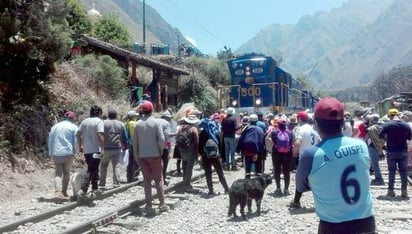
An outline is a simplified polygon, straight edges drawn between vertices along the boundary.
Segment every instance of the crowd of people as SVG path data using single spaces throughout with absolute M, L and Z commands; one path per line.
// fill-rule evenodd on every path
M 291 174 L 295 173 L 296 189 L 289 207 L 294 209 L 302 207 L 300 201 L 304 192 L 312 191 L 315 202 L 316 212 L 320 219 L 319 233 L 371 233 L 375 231 L 375 226 L 370 185 L 382 186 L 386 184 L 378 162 L 386 158 L 389 174 L 387 181 L 387 196 L 396 197 L 394 183 L 397 169 L 401 178 L 401 198 L 408 199 L 407 184 L 408 168 L 412 168 L 412 112 L 400 112 L 396 109 L 390 109 L 385 117 L 366 111 L 356 110 L 353 114 L 347 111 L 342 103 L 335 98 L 327 97 L 319 101 L 312 112 L 304 110 L 289 114 L 277 113 L 238 113 L 231 107 L 215 112 L 188 107 L 176 123 L 173 111 L 167 110 L 158 117 L 153 116 L 153 104 L 147 100 L 141 102 L 136 110 L 128 111 L 126 122 L 117 120 L 117 111 L 108 110 L 108 119 L 102 120 L 102 108 L 93 105 L 90 110 L 90 116 L 77 125 L 75 124 L 76 114 L 70 110 L 64 114 L 64 120 L 54 125 L 49 133 L 49 154 L 56 164 L 55 177 L 55 188 L 57 197 L 67 197 L 68 180 L 74 156 L 78 152 L 83 153 L 87 166 L 87 176 L 79 193 L 80 198 L 86 196 L 90 184 L 93 193 L 99 193 L 106 185 L 107 169 L 110 162 L 113 169 L 113 187 L 119 186 L 121 181 L 119 161 L 128 151 L 128 162 L 126 176 L 128 183 L 138 180 L 140 171 L 143 175 L 146 209 L 152 209 L 152 181 L 154 181 L 160 203 L 159 210 L 167 212 L 168 208 L 164 201 L 164 186 L 168 185 L 166 174 L 170 155 L 176 158 L 177 174 L 182 174 L 182 190 L 192 190 L 191 179 L 194 165 L 199 161 L 205 172 L 209 195 L 216 195 L 212 181 L 212 166 L 215 170 L 226 194 L 229 189 L 225 176 L 225 171 L 243 169 L 245 179 L 273 172 L 275 184 L 274 196 L 290 196 L 289 190 Z M 272 172 L 265 172 L 265 164 L 269 154 L 271 160 Z M 283 187 L 281 183 L 281 174 L 283 174 Z M 371 174 L 375 178 L 370 180 Z

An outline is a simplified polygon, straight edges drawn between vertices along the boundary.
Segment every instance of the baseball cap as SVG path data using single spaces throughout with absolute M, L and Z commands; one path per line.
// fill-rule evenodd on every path
M 72 120 L 76 118 L 76 117 L 75 113 L 71 111 L 67 111 L 66 113 L 65 111 L 64 118 L 71 119 L 72 119 Z
M 399 113 L 399 111 L 397 109 L 393 108 L 394 109 L 389 109 L 388 111 L 388 115 L 398 115 Z
M 140 106 L 140 109 L 143 111 L 148 112 L 153 111 L 153 106 L 152 102 L 148 101 L 144 101 Z
M 332 97 L 326 97 L 317 102 L 314 108 L 314 116 L 316 119 L 331 120 L 340 120 L 344 119 L 344 104 Z
M 297 117 L 298 119 L 302 119 L 304 121 L 308 120 L 309 117 L 307 112 L 305 111 L 300 111 L 299 113 L 298 111 Z

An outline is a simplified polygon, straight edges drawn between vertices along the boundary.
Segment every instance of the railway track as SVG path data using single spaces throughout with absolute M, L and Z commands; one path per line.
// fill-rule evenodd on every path
M 144 209 L 139 208 L 145 204 L 143 188 L 134 184 L 109 191 L 94 201 L 98 203 L 96 207 L 88 207 L 84 204 L 70 203 L 54 210 L 50 210 L 0 227 L 0 233 L 8 232 L 13 233 L 90 233 L 111 232 L 109 230 L 118 230 L 121 225 L 145 225 L 150 222 L 149 226 L 156 226 L 156 232 L 169 232 L 175 229 L 167 229 L 172 227 L 167 225 L 166 229 L 162 229 L 161 224 L 166 219 L 169 223 L 179 223 L 175 219 L 185 213 L 195 215 L 203 212 L 199 204 L 215 199 L 209 206 L 219 204 L 224 207 L 212 208 L 213 212 L 207 211 L 209 215 L 223 218 L 222 230 L 218 228 L 218 232 L 224 232 L 228 226 L 234 225 L 227 217 L 227 196 L 220 196 L 208 200 L 201 196 L 195 195 L 180 194 L 176 195 L 175 191 L 179 190 L 181 178 L 176 178 L 165 190 L 166 201 L 171 207 L 171 211 L 162 214 L 160 219 L 145 218 Z M 400 189 L 399 174 L 396 174 L 395 189 L 398 197 L 392 198 L 386 197 L 387 186 L 371 186 L 374 202 L 374 206 L 378 229 L 379 233 L 396 233 L 396 231 L 409 230 L 404 227 L 412 225 L 412 205 L 399 197 Z M 301 233 L 310 230 L 316 230 L 317 224 L 317 218 L 314 212 L 313 199 L 311 193 L 305 193 L 302 199 L 302 203 L 307 209 L 302 211 L 288 212 L 286 205 L 292 200 L 294 195 L 280 198 L 273 196 L 274 185 L 270 185 L 266 193 L 264 203 L 265 208 L 271 207 L 262 217 L 274 215 L 282 223 L 294 222 L 296 227 L 285 226 L 283 233 Z M 193 183 L 205 187 L 203 170 L 197 168 L 194 172 Z M 233 172 L 227 172 L 226 177 L 230 186 L 234 179 L 243 177 L 243 169 Z M 118 233 L 126 233 L 138 230 L 144 232 L 148 230 L 145 226 L 131 228 L 125 227 L 126 231 Z M 387 182 L 387 170 L 386 161 L 380 161 L 381 167 L 385 182 Z M 263 225 L 256 216 L 249 221 L 255 226 Z M 113 199 L 121 199 L 114 205 L 103 211 L 102 208 L 113 202 Z M 142 195 L 135 199 L 121 200 L 123 196 L 133 196 Z M 240 228 L 248 228 L 248 222 L 235 224 Z M 65 225 L 54 231 L 50 231 L 50 226 Z M 290 191 L 294 191 L 294 174 L 292 173 L 292 178 Z M 199 229 L 199 224 L 193 224 L 190 230 L 195 230 Z M 37 231 L 43 226 L 49 225 L 49 229 L 45 228 L 44 231 Z M 268 173 L 271 169 L 270 163 L 266 163 Z M 67 223 L 61 224 L 64 220 L 71 220 Z M 141 218 L 136 217 L 142 217 L 145 221 L 141 224 Z M 185 200 L 190 196 L 190 202 Z M 302 230 L 299 225 L 306 227 Z M 79 219 L 73 220 L 79 215 Z M 57 218 L 62 215 L 67 216 Z M 207 220 L 212 219 L 208 216 Z M 408 183 L 412 182 L 410 178 Z
M 80 224 L 78 224 L 67 230 L 62 233 L 65 234 L 73 234 L 89 232 L 96 232 L 97 227 L 109 224 L 115 220 L 116 218 L 120 218 L 132 214 L 130 213 L 135 213 L 137 208 L 145 205 L 145 199 L 138 199 L 124 206 L 102 215 L 96 218 L 88 220 Z M 179 182 L 166 189 L 165 190 L 165 194 L 166 198 L 171 194 L 179 190 L 181 183 Z M 196 181 L 203 179 L 205 176 L 204 172 L 192 178 L 192 183 L 196 183 Z M 153 197 L 157 197 L 157 194 L 154 194 Z
M 75 201 L 60 205 L 58 208 L 50 209 L 46 211 L 0 226 L 0 233 L 12 232 L 20 229 L 26 226 L 31 226 L 35 224 L 48 222 L 47 220 L 52 219 L 59 215 L 66 214 L 71 214 L 76 208 L 83 207 L 88 207 L 89 209 L 93 209 L 92 205 L 99 201 L 104 202 L 110 198 L 111 199 L 116 196 L 127 191 L 132 188 L 137 188 L 137 193 L 144 194 L 143 187 L 139 186 L 142 182 L 138 181 L 114 189 L 106 190 L 103 194 L 94 197 L 85 201 Z M 145 200 L 143 196 L 142 198 L 134 199 L 126 203 L 126 205 L 113 209 L 98 216 L 90 217 L 90 219 L 84 220 L 79 224 L 67 227 L 66 230 L 60 233 L 83 233 L 91 231 L 89 230 L 94 230 L 99 226 L 107 224 L 117 218 L 123 217 L 135 212 L 137 208 L 145 204 Z M 165 195 L 170 196 L 178 190 L 181 186 L 181 182 L 178 181 L 171 184 L 169 187 L 165 188 Z M 192 181 L 193 183 L 204 178 L 204 174 L 203 170 L 198 170 L 198 173 L 194 174 Z M 46 199 L 41 197 L 38 202 L 41 202 Z M 153 197 L 158 196 L 154 192 Z
M 9 223 L 0 227 L 0 233 L 9 232 L 15 230 L 20 226 L 30 223 L 36 223 L 48 219 L 52 217 L 60 214 L 66 211 L 74 210 L 76 207 L 83 206 L 87 203 L 74 201 L 57 208 L 49 210 L 40 214 L 34 215 L 30 217 L 24 218 L 15 222 Z M 129 184 L 128 184 L 115 189 L 108 190 L 100 196 L 96 197 L 91 200 L 101 200 L 109 197 L 114 195 L 114 194 L 122 192 L 134 186 L 138 185 L 139 182 L 134 182 Z M 39 199 L 40 203 L 44 198 L 40 197 Z

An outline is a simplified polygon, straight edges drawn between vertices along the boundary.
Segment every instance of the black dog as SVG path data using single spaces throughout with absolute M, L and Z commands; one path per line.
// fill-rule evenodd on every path
M 244 220 L 246 220 L 246 217 L 244 213 L 244 210 L 246 203 L 248 207 L 248 213 L 252 212 L 251 211 L 251 204 L 253 199 L 255 199 L 257 208 L 256 212 L 259 217 L 260 215 L 261 201 L 264 195 L 264 191 L 268 185 L 272 183 L 271 175 L 264 174 L 264 175 L 249 179 L 239 179 L 233 182 L 233 183 L 229 190 L 229 200 L 230 202 L 228 215 L 229 217 L 233 215 L 236 217 L 236 209 L 238 204 L 240 204 L 240 212 Z

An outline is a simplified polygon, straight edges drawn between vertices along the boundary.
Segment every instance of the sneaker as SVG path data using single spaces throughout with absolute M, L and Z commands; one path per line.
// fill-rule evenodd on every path
M 370 184 L 370 185 L 381 186 L 385 185 L 385 182 L 382 180 L 377 179 L 373 179 Z
M 284 190 L 284 196 L 289 196 L 290 194 L 289 190 Z
M 169 211 L 169 206 L 165 205 L 167 204 L 162 204 L 160 205 L 159 206 L 159 211 L 161 212 L 165 212 Z
M 119 188 L 120 187 L 120 183 L 118 184 L 113 184 L 113 188 Z
M 300 202 L 296 202 L 292 201 L 288 206 L 288 207 L 296 209 L 299 209 L 303 207 L 301 205 Z
M 87 192 L 83 191 L 85 190 L 81 190 L 77 193 L 77 197 L 82 200 L 86 200 L 88 197 L 87 196 Z
M 277 189 L 274 191 L 274 195 L 279 197 L 282 196 L 282 192 L 281 189 L 277 188 L 279 189 Z
M 388 190 L 387 195 L 389 197 L 395 197 L 396 195 L 394 191 L 395 190 Z

